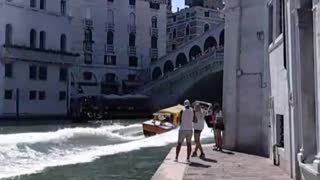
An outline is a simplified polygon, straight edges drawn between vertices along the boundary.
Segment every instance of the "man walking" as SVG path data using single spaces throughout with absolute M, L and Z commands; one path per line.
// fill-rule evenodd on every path
M 184 141 L 184 139 L 186 139 L 187 145 L 187 159 L 188 163 L 190 161 L 191 147 L 191 140 L 193 132 L 193 121 L 195 121 L 194 112 L 192 108 L 189 100 L 185 100 L 184 102 L 185 110 L 181 111 L 180 116 L 180 121 L 179 119 L 180 126 L 178 138 L 178 141 L 176 149 L 176 159 L 174 160 L 178 161 L 178 158 L 182 144 Z

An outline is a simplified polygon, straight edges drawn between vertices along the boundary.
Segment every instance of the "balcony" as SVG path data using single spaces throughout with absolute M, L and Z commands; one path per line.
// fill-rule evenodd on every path
M 106 32 L 110 31 L 114 32 L 115 30 L 115 24 L 113 23 L 106 23 L 105 26 L 105 30 Z
M 137 52 L 136 51 L 136 47 L 134 46 L 128 46 L 128 56 L 136 56 Z
M 2 52 L 4 59 L 10 60 L 8 59 L 26 61 L 42 62 L 46 63 L 67 64 L 72 64 L 76 63 L 76 60 L 79 56 L 79 54 L 72 53 L 68 52 L 64 52 L 55 50 L 44 50 L 37 48 L 31 48 L 26 46 L 14 45 L 4 45 L 2 48 Z
M 128 32 L 131 33 L 136 33 L 136 25 L 128 25 Z
M 84 21 L 84 25 L 87 27 L 88 27 L 92 28 L 93 26 L 93 21 L 89 19 L 85 19 Z
M 83 48 L 85 52 L 92 52 L 93 50 L 93 42 L 84 41 L 83 44 Z
M 156 28 L 150 28 L 150 36 L 153 36 L 158 37 L 158 29 Z
M 112 44 L 106 44 L 106 54 L 114 54 L 114 45 Z
M 150 58 L 153 58 L 151 59 L 156 58 L 154 59 L 158 58 L 158 49 L 154 48 L 150 48 Z

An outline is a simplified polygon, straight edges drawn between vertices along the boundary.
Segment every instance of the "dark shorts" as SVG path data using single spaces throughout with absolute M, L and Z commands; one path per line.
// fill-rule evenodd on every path
M 201 134 L 202 130 L 198 130 L 194 129 L 194 134 L 197 134 L 195 133 L 200 134 Z
M 223 131 L 225 130 L 225 127 L 223 123 L 217 123 L 214 125 L 214 129 L 220 130 Z

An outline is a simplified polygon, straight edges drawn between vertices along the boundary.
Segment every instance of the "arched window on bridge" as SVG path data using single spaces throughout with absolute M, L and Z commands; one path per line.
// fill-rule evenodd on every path
M 183 53 L 179 53 L 176 59 L 176 67 L 178 68 L 188 63 L 188 61 L 186 55 Z
M 152 80 L 156 80 L 160 78 L 162 76 L 162 72 L 160 67 L 157 67 L 153 70 L 152 75 Z
M 163 71 L 165 75 L 166 74 L 173 71 L 174 70 L 174 66 L 171 60 L 167 60 L 164 65 Z
M 222 48 L 224 46 L 225 32 L 223 29 L 220 34 L 219 40 L 219 44 Z
M 205 40 L 204 47 L 204 52 L 205 52 L 210 48 L 217 47 L 217 42 L 215 38 L 211 36 L 209 37 Z
M 186 33 L 185 31 L 186 36 L 189 36 L 190 34 L 190 28 L 189 23 L 186 27 Z
M 201 56 L 202 52 L 201 53 L 201 49 L 198 45 L 194 45 L 190 50 L 189 55 L 189 60 L 191 61 L 195 59 L 197 59 L 198 56 Z
M 209 28 L 209 24 L 205 24 L 204 27 L 204 32 L 205 32 L 209 31 L 210 27 Z

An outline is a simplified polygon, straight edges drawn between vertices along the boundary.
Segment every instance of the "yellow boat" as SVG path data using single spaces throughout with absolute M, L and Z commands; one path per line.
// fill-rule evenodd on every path
M 161 110 L 153 114 L 154 118 L 143 123 L 143 131 L 145 136 L 149 136 L 158 134 L 163 133 L 169 131 L 178 127 L 179 123 L 179 118 L 180 112 L 184 110 L 186 108 L 185 107 L 181 105 L 178 105 L 164 109 Z

